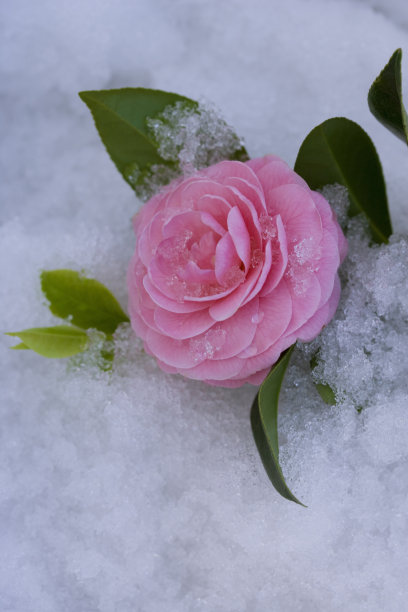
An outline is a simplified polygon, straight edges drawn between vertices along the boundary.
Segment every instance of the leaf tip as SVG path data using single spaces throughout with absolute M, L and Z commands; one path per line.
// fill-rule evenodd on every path
M 92 93 L 94 93 L 90 90 L 86 90 L 88 91 L 82 91 L 78 92 L 78 95 L 81 100 L 90 108 L 93 100 Z
M 82 101 L 86 102 L 86 98 L 88 97 L 89 91 L 82 91 L 78 92 L 78 95 Z

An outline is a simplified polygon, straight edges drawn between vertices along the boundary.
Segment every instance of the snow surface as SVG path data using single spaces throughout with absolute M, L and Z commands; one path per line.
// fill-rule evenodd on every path
M 306 0 L 270 1 L 173 0 L 36 2 L 17 0 L 1 4 L 2 145 L 1 149 L 2 197 L 0 240 L 2 329 L 11 330 L 54 323 L 39 289 L 39 270 L 60 267 L 83 269 L 103 282 L 126 304 L 125 272 L 134 244 L 130 220 L 139 204 L 103 150 L 87 110 L 76 94 L 79 90 L 126 86 L 158 87 L 215 103 L 244 140 L 252 157 L 272 151 L 293 165 L 301 141 L 309 130 L 329 116 L 344 115 L 360 123 L 372 136 L 383 162 L 396 236 L 389 247 L 369 249 L 359 223 L 352 229 L 351 256 L 342 275 L 354 279 L 343 293 L 343 308 L 352 315 L 342 323 L 342 312 L 318 341 L 323 359 L 314 374 L 336 386 L 341 405 L 329 408 L 319 399 L 307 370 L 308 348 L 297 353 L 282 395 L 280 430 L 283 467 L 294 493 L 308 505 L 307 510 L 280 498 L 269 483 L 258 458 L 250 433 L 249 410 L 255 389 L 222 390 L 162 373 L 125 329 L 120 330 L 120 352 L 113 377 L 89 365 L 44 360 L 35 354 L 9 351 L 10 338 L 3 338 L 0 452 L 0 612 L 131 612 L 398 611 L 406 609 L 408 515 L 407 320 L 408 218 L 408 159 L 406 147 L 371 117 L 365 101 L 369 85 L 397 46 L 408 52 L 408 9 L 405 0 Z M 408 79 L 408 65 L 404 57 L 405 92 Z M 362 253 L 356 261 L 356 244 Z

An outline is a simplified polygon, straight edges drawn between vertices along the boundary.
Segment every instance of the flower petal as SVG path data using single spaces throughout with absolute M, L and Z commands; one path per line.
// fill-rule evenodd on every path
M 250 254 L 251 250 L 250 243 L 250 237 L 245 223 L 241 213 L 238 207 L 233 207 L 228 216 L 228 230 L 234 244 L 237 253 L 239 257 L 244 264 L 246 273 L 248 271 L 250 263 Z
M 218 242 L 215 253 L 215 273 L 217 281 L 222 285 L 228 285 L 231 278 L 231 273 L 234 269 L 239 270 L 240 259 L 239 258 L 230 234 L 226 233 Z
M 339 278 L 336 274 L 332 293 L 329 299 L 302 327 L 297 330 L 296 334 L 299 340 L 307 342 L 311 341 L 320 333 L 323 328 L 333 317 L 337 308 L 340 296 L 341 287 Z
M 283 224 L 282 220 L 280 215 L 277 215 L 276 220 L 277 234 L 277 238 L 274 242 L 273 259 L 268 276 L 262 288 L 261 296 L 264 296 L 271 292 L 278 284 L 280 282 L 287 267 L 288 261 L 288 257 L 286 233 Z
M 189 301 L 178 301 L 162 293 L 151 281 L 147 273 L 143 278 L 143 284 L 152 301 L 162 308 L 171 312 L 182 313 L 193 312 L 207 308 L 209 303 Z
M 286 282 L 283 280 L 274 291 L 267 296 L 259 299 L 259 311 L 258 316 L 259 322 L 257 326 L 256 332 L 250 348 L 254 350 L 253 354 L 260 354 L 272 345 L 285 333 L 292 318 L 292 298 Z
M 203 333 L 209 329 L 214 323 L 214 321 L 206 309 L 192 313 L 176 313 L 168 312 L 158 307 L 154 313 L 154 321 L 159 331 L 174 339 L 188 339 Z

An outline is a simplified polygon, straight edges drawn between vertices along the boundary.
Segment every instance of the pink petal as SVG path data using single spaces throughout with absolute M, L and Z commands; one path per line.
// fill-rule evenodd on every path
M 339 225 L 335 214 L 326 199 L 318 192 L 312 191 L 312 197 L 321 216 L 322 217 L 323 227 L 330 232 L 337 243 L 340 256 L 340 264 L 343 261 L 347 253 L 347 242 L 343 233 Z
M 211 215 L 223 229 L 225 233 L 227 226 L 226 222 L 228 214 L 232 207 L 230 203 L 226 198 L 219 195 L 215 195 L 205 194 L 198 199 L 195 206 L 196 210 Z
M 221 236 L 223 236 L 226 232 L 225 228 L 218 222 L 214 216 L 214 215 L 209 212 L 205 211 L 201 211 L 201 217 L 203 224 L 207 225 L 209 227 L 215 232 Z
M 246 198 L 246 201 L 250 201 L 253 205 L 256 211 L 258 216 L 259 216 L 266 211 L 266 205 L 264 196 L 263 191 L 259 182 L 255 174 L 256 184 L 250 182 L 241 178 L 233 177 L 228 180 L 228 185 L 235 188 L 240 194 Z
M 307 183 L 286 164 L 283 160 L 277 158 L 271 160 L 264 164 L 256 170 L 256 174 L 264 191 L 268 207 L 268 195 L 271 190 L 284 185 L 295 184 L 309 190 Z
M 190 284 L 196 283 L 197 284 L 215 284 L 217 279 L 215 273 L 213 269 L 203 269 L 198 266 L 194 261 L 188 261 L 185 267 L 181 273 L 180 271 L 180 278 Z
M 166 216 L 163 211 L 159 211 L 151 220 L 149 224 L 142 228 L 137 241 L 137 250 L 141 260 L 146 267 L 148 267 L 157 247 L 163 238 L 162 233 L 163 226 Z
M 140 229 L 145 227 L 149 224 L 156 213 L 163 207 L 163 202 L 167 199 L 162 193 L 158 193 L 141 207 L 141 209 L 132 217 L 133 227 L 136 235 L 138 235 Z
M 239 278 L 236 283 L 224 290 L 213 294 L 207 295 L 198 296 L 192 295 L 185 295 L 183 299 L 187 302 L 207 303 L 205 305 L 212 307 L 212 303 L 217 304 L 232 293 L 240 285 L 241 281 Z
M 250 358 L 242 359 L 243 363 L 242 371 L 240 371 L 239 378 L 245 379 L 257 372 L 265 369 L 269 369 L 279 358 L 280 354 L 286 349 L 294 343 L 293 339 L 285 337 L 280 338 L 278 341 L 263 352 Z
M 268 367 L 244 378 L 242 378 L 240 373 L 235 377 L 228 380 L 205 380 L 206 383 L 212 386 L 220 386 L 228 388 L 238 388 L 248 383 L 257 386 L 261 384 L 271 369 Z
M 253 171 L 249 168 L 249 164 L 247 162 L 243 162 L 231 160 L 224 160 L 206 169 L 206 174 L 213 179 L 216 180 L 222 184 L 228 184 L 231 177 L 243 178 L 248 181 L 253 182 L 256 186 L 258 183 L 257 178 Z
M 192 210 L 196 209 L 197 202 L 202 198 L 210 196 L 217 196 L 225 199 L 229 203 L 228 192 L 225 187 L 214 180 L 205 176 L 198 174 L 190 179 L 171 195 L 169 202 L 169 206 L 175 206 L 187 210 Z
M 321 287 L 321 295 L 319 307 L 326 303 L 332 292 L 336 273 L 340 263 L 340 259 L 337 242 L 327 230 L 324 230 L 321 245 L 321 255 L 316 273 L 318 279 Z
M 258 216 L 266 210 L 265 202 L 261 185 L 256 174 L 248 163 L 232 161 L 223 161 L 208 169 L 208 175 L 223 184 L 228 186 L 235 187 L 240 194 L 255 207 Z
M 261 273 L 258 278 L 256 283 L 249 295 L 245 299 L 244 303 L 248 302 L 254 297 L 260 293 L 261 289 L 263 289 L 266 280 L 269 276 L 271 269 L 273 256 L 272 251 L 271 241 L 268 241 L 265 248 L 264 259 L 262 264 Z
M 187 211 L 176 214 L 165 223 L 162 228 L 162 235 L 164 240 L 181 234 L 186 231 L 192 232 L 196 236 L 200 236 L 203 232 L 207 231 L 207 227 L 203 226 L 201 213 L 197 211 Z
M 128 310 L 130 317 L 131 322 L 131 326 L 137 336 L 143 339 L 147 336 L 148 327 L 140 316 L 138 310 L 133 302 L 130 301 L 128 304 Z
M 163 362 L 153 355 L 153 357 L 155 357 L 157 363 L 161 370 L 165 372 L 166 373 L 173 374 L 177 374 L 179 373 L 178 369 Z M 146 347 L 145 347 L 146 352 L 151 355 Z
M 348 250 L 348 246 L 347 241 L 339 225 L 337 223 L 336 227 L 338 242 L 340 258 L 340 264 L 343 262 L 347 254 Z
M 148 329 L 145 339 L 146 344 L 150 352 L 161 361 L 171 366 L 175 367 L 179 370 L 193 367 L 197 363 L 204 361 L 205 357 L 204 355 L 193 354 L 190 349 L 190 344 L 189 340 L 178 340 L 170 338 L 152 329 Z
M 256 298 L 238 310 L 228 319 L 221 322 L 220 327 L 225 333 L 225 341 L 223 345 L 217 353 L 217 359 L 225 359 L 237 355 L 246 348 L 251 345 L 256 331 L 257 326 L 256 322 L 259 308 L 258 298 Z
M 190 210 L 194 210 L 194 203 L 198 197 L 194 197 L 194 189 L 195 189 L 202 194 L 206 192 L 211 193 L 211 187 L 207 184 L 211 182 L 204 177 L 194 175 L 186 179 L 182 178 L 169 185 L 168 190 L 168 196 L 166 200 L 165 207 L 166 208 L 174 209 L 175 211 Z M 191 196 L 189 194 L 189 189 L 193 189 Z
M 171 338 L 178 339 L 187 339 L 199 335 L 206 331 L 214 324 L 214 320 L 210 316 L 207 309 L 192 313 L 173 313 L 157 308 L 154 313 L 154 321 L 159 331 Z
M 288 257 L 286 233 L 280 215 L 276 216 L 277 234 L 277 240 L 278 246 L 274 240 L 273 261 L 269 274 L 265 282 L 260 295 L 264 296 L 271 292 L 278 284 L 280 282 L 287 267 Z
M 218 385 L 223 386 L 227 386 L 226 383 L 230 378 L 239 374 L 242 364 L 238 358 L 235 357 L 228 359 L 207 360 L 193 368 L 182 371 L 182 374 L 190 378 L 198 380 L 204 380 L 208 379 L 219 380 Z
M 312 237 L 319 244 L 322 234 L 322 219 L 311 196 L 310 190 L 302 187 L 296 184 L 284 185 L 269 191 L 267 198 L 267 204 L 270 214 L 280 214 L 284 225 L 287 237 L 289 243 Z
M 320 284 L 315 274 L 311 273 L 303 281 L 308 284 L 299 290 L 294 283 L 287 281 L 292 298 L 292 317 L 288 327 L 285 333 L 289 335 L 296 331 L 307 321 L 311 318 L 316 311 L 319 305 L 321 293 Z
M 187 290 L 187 286 L 183 288 L 183 283 L 179 280 L 174 278 L 174 274 L 171 269 L 167 271 L 163 261 L 161 263 L 156 256 L 151 262 L 148 269 L 148 276 L 150 281 L 159 291 L 172 300 L 182 302 L 185 300 L 185 294 Z
M 299 329 L 297 330 L 296 334 L 301 341 L 309 342 L 315 338 L 320 333 L 324 326 L 328 324 L 333 317 L 337 308 L 340 296 L 341 287 L 339 278 L 336 274 L 332 293 L 328 301 L 314 314 L 312 318 Z
M 200 310 L 208 308 L 209 303 L 200 302 L 196 303 L 192 301 L 178 301 L 162 293 L 151 281 L 147 274 L 143 279 L 143 284 L 151 299 L 159 306 L 171 312 L 180 313 L 194 312 Z
M 261 230 L 259 219 L 259 215 L 252 201 L 247 198 L 237 189 L 231 186 L 227 188 L 229 191 L 229 199 L 232 205 L 238 208 L 244 220 L 245 225 L 254 243 L 254 248 L 260 246 L 261 240 L 260 238 Z
M 261 264 L 256 268 L 252 269 L 247 276 L 244 282 L 237 287 L 221 300 L 219 300 L 210 306 L 210 314 L 216 321 L 224 321 L 233 315 L 240 307 L 247 296 L 255 285 L 261 272 Z
M 260 322 L 258 323 L 256 332 L 251 347 L 255 349 L 255 354 L 261 353 L 275 343 L 286 331 L 292 316 L 292 300 L 290 292 L 285 281 L 282 281 L 274 291 L 264 298 L 259 298 L 259 314 Z
M 231 276 L 231 269 L 238 268 L 240 263 L 240 261 L 230 234 L 226 233 L 218 242 L 215 253 L 215 274 L 218 282 L 222 285 L 226 285 Z
M 311 196 L 321 216 L 324 227 L 328 228 L 332 226 L 334 220 L 333 211 L 330 206 L 326 199 L 320 193 L 316 191 L 311 191 Z
M 248 271 L 250 263 L 250 253 L 251 249 L 250 244 L 250 237 L 245 223 L 241 213 L 238 207 L 233 207 L 228 216 L 228 227 L 229 233 L 232 239 L 237 253 L 242 262 L 244 263 L 246 272 Z
M 259 171 L 265 166 L 273 162 L 277 161 L 281 162 L 283 160 L 277 156 L 272 154 L 268 154 L 259 158 L 254 158 L 247 161 L 245 165 L 252 169 L 254 173 L 258 176 Z

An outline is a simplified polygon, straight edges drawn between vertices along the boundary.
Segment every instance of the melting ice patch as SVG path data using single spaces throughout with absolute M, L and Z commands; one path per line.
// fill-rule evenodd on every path
M 234 132 L 233 128 L 226 123 L 215 106 L 209 103 L 201 103 L 195 108 L 190 104 L 179 101 L 173 105 L 169 105 L 158 117 L 147 119 L 147 124 L 155 140 L 159 145 L 158 150 L 163 159 L 179 163 L 180 168 L 183 174 L 190 174 L 198 170 L 234 156 L 242 148 L 243 143 Z

